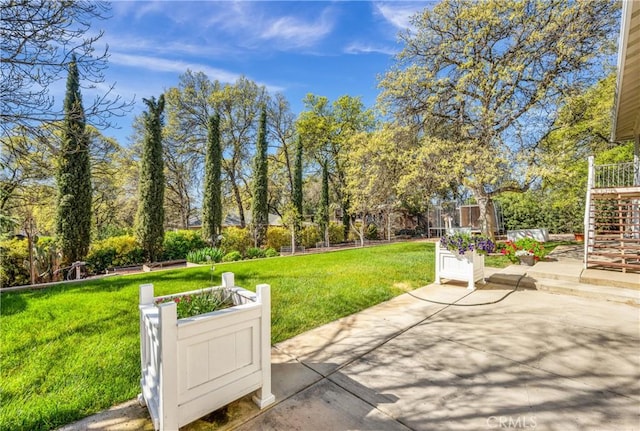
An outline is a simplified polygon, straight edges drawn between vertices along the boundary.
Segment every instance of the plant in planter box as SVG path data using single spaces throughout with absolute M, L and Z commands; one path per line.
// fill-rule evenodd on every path
M 519 258 L 526 256 L 533 256 L 534 263 L 544 258 L 546 251 L 543 244 L 531 238 L 522 238 L 515 241 L 509 241 L 505 242 L 501 252 L 504 255 L 513 263 L 518 263 L 521 259 Z
M 439 284 L 442 278 L 463 281 L 467 281 L 469 289 L 475 289 L 475 281 L 484 280 L 484 254 L 493 252 L 495 248 L 493 241 L 488 238 L 480 236 L 473 236 L 467 233 L 457 232 L 457 233 L 446 235 L 441 238 L 439 245 L 436 246 L 436 266 L 435 283 Z
M 485 254 L 494 252 L 495 248 L 495 243 L 490 238 L 482 236 L 472 235 L 465 233 L 457 232 L 457 233 L 445 235 L 440 239 L 440 246 L 452 252 L 462 255 L 470 251 L 475 251 L 480 254 Z

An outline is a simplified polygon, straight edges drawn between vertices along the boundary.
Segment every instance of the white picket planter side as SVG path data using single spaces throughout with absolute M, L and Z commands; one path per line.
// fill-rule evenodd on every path
M 440 285 L 442 278 L 460 281 L 466 281 L 468 284 L 468 289 L 475 289 L 475 281 L 484 281 L 484 256 L 475 252 L 467 252 L 463 255 L 458 254 L 441 247 L 438 242 L 435 247 L 436 253 L 435 283 Z
M 175 430 L 256 390 L 253 400 L 261 409 L 276 401 L 271 390 L 271 359 L 270 334 L 271 326 L 270 303 L 270 285 L 258 285 L 255 293 L 234 286 L 234 273 L 224 273 L 222 286 L 209 289 L 228 289 L 232 291 L 235 306 L 210 313 L 183 319 L 177 319 L 176 303 L 172 301 L 155 306 L 152 284 L 140 285 L 140 301 L 141 383 L 142 393 L 138 398 L 147 405 L 156 430 Z

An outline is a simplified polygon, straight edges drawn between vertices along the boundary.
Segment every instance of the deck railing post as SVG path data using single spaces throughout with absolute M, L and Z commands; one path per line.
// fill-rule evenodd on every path
M 588 256 L 591 249 L 590 245 L 593 238 L 592 232 L 590 232 L 592 224 L 591 209 L 591 192 L 594 185 L 594 177 L 595 173 L 594 156 L 589 156 L 588 161 L 588 171 L 587 186 L 585 204 L 584 227 L 583 225 L 584 233 L 584 250 L 583 265 L 586 270 L 587 266 Z

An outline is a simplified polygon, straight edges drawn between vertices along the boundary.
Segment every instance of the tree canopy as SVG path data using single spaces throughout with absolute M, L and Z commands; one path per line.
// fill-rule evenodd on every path
M 466 0 L 445 0 L 431 9 L 427 8 L 412 19 L 416 31 L 409 31 L 401 36 L 404 47 L 394 67 L 384 75 L 380 83 L 382 89 L 381 100 L 387 110 L 394 113 L 397 121 L 414 125 L 420 133 L 444 139 L 453 145 L 449 154 L 452 161 L 462 159 L 456 149 L 462 145 L 467 149 L 466 163 L 450 171 L 471 190 L 480 207 L 484 232 L 493 231 L 487 211 L 492 196 L 504 191 L 527 188 L 518 174 L 517 166 L 553 124 L 558 107 L 566 95 L 591 84 L 606 71 L 605 63 L 615 37 L 617 4 L 608 1 L 568 2 L 561 0 L 538 1 L 500 0 L 477 2 Z
M 102 52 L 96 51 L 96 45 L 103 35 L 101 31 L 90 34 L 97 21 L 108 18 L 109 6 L 107 2 L 94 1 L 2 0 L 0 4 L 0 37 L 2 44 L 0 59 L 2 66 L 2 78 L 0 86 L 0 128 L 3 136 L 10 136 L 14 128 L 21 128 L 23 133 L 38 134 L 43 123 L 56 123 L 63 119 L 64 111 L 56 108 L 49 89 L 52 84 L 64 77 L 72 60 L 76 65 L 80 79 L 90 85 L 105 82 L 104 71 L 107 66 L 108 53 L 106 49 Z M 84 108 L 93 125 L 105 127 L 110 124 L 109 117 L 114 114 L 119 114 L 130 108 L 131 102 L 124 102 L 117 96 L 110 98 L 112 87 L 106 93 Z

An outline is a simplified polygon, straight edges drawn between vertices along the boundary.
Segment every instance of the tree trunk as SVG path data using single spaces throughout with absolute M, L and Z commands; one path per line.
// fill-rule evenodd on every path
M 491 198 L 491 195 L 484 191 L 483 186 L 478 187 L 471 187 L 472 193 L 479 207 L 480 217 L 479 215 L 480 226 L 482 234 L 494 240 L 497 227 L 493 202 Z
M 233 193 L 235 202 L 237 206 L 240 223 L 240 228 L 245 228 L 246 224 L 243 205 L 239 187 L 237 186 L 236 181 L 235 175 L 230 175 L 230 180 L 232 184 Z

